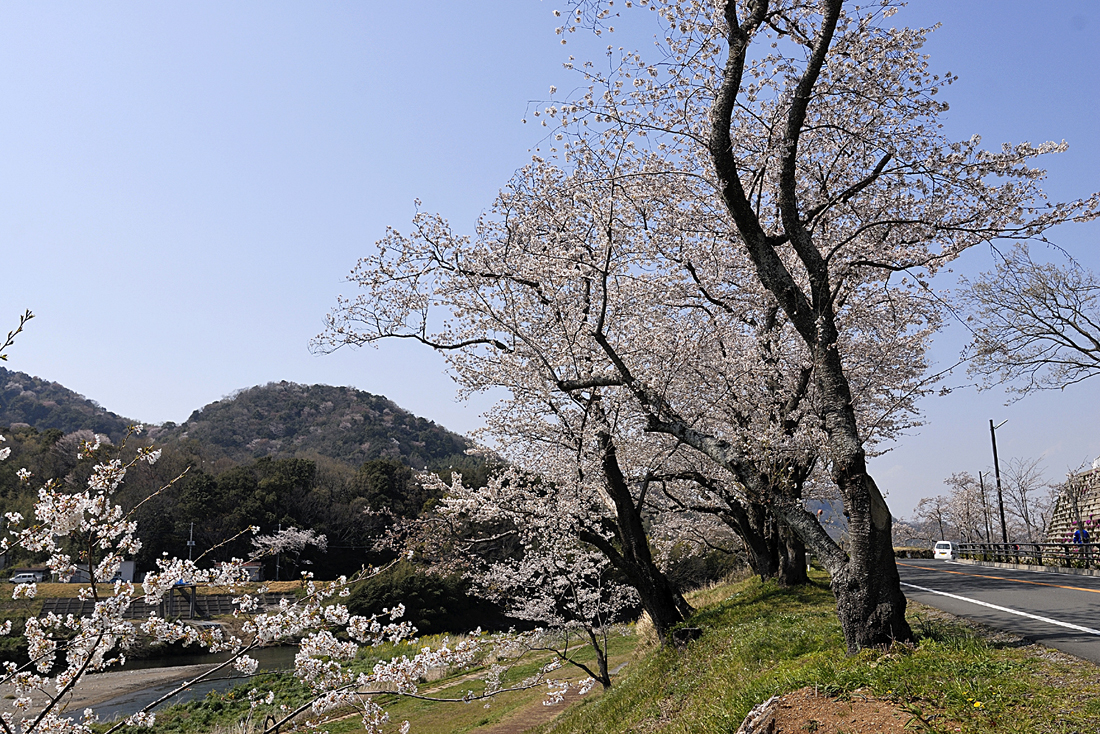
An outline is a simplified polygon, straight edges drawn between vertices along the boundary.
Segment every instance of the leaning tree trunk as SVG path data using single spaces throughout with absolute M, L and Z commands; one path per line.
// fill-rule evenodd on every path
M 659 568 L 653 558 L 640 513 L 640 508 L 636 506 L 628 484 L 618 463 L 616 448 L 610 434 L 604 432 L 599 435 L 603 472 L 608 492 L 615 506 L 615 533 L 617 545 L 596 533 L 582 532 L 579 538 L 603 552 L 613 566 L 621 571 L 638 593 L 642 606 L 649 615 L 660 640 L 665 644 L 673 627 L 687 619 L 694 610 Z
M 590 628 L 586 628 L 592 647 L 595 652 L 597 660 L 598 674 L 593 676 L 599 681 L 605 692 L 610 689 L 612 685 L 609 672 L 607 652 L 604 646 L 606 643 L 606 636 L 603 645 L 595 632 Z

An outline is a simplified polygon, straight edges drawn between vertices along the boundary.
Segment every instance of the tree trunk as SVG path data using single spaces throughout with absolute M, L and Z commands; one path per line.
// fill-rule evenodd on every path
M 608 666 L 606 650 L 595 633 L 592 629 L 586 629 L 597 658 L 598 671 L 598 675 L 595 676 L 602 686 L 605 692 L 611 688 L 611 683 Z
M 736 501 L 730 501 L 728 512 L 724 511 L 719 517 L 738 534 L 745 548 L 750 567 L 755 575 L 759 576 L 762 581 L 778 576 L 780 572 L 780 558 L 774 532 L 774 519 L 769 523 L 770 515 L 764 506 L 754 503 L 746 506 Z
M 837 478 L 848 500 L 850 549 L 848 562 L 832 574 L 832 588 L 837 601 L 837 609 L 849 653 L 853 654 L 863 647 L 881 647 L 912 639 L 912 632 L 905 618 L 906 600 L 900 589 L 900 580 L 894 555 L 892 539 L 892 519 L 886 504 L 873 479 L 864 472 L 837 470 Z M 851 491 L 851 482 L 861 485 L 858 491 Z M 860 451 L 856 464 L 862 464 L 863 455 Z
M 778 553 L 779 559 L 777 579 L 781 587 L 789 587 L 808 583 L 806 557 L 806 546 L 796 533 L 782 523 L 777 523 Z
M 808 583 L 806 556 L 806 545 L 794 530 L 786 524 L 777 520 L 777 539 L 779 562 L 778 582 L 781 586 L 788 587 Z M 802 484 L 809 473 L 809 468 L 804 466 L 799 468 L 799 479 L 786 489 L 788 496 L 801 503 L 803 491 Z
M 711 109 L 709 149 L 721 186 L 721 198 L 736 224 L 742 244 L 753 263 L 759 282 L 771 293 L 813 355 L 814 373 L 834 477 L 849 515 L 851 547 L 847 560 L 798 503 L 776 496 L 779 513 L 827 565 L 831 573 L 838 610 L 849 651 L 910 639 L 911 632 L 904 618 L 905 604 L 892 550 L 890 513 L 877 487 L 866 471 L 865 454 L 848 381 L 842 363 L 830 262 L 814 242 L 815 230 L 806 226 L 806 213 L 800 210 L 798 179 L 799 137 L 822 69 L 842 10 L 842 0 L 822 2 L 822 20 L 786 115 L 777 202 L 784 235 L 803 270 L 804 282 L 799 282 L 780 255 L 776 239 L 769 235 L 742 184 L 731 138 L 732 119 L 753 34 L 764 22 L 770 5 L 764 2 L 746 6 L 749 15 L 739 19 L 735 2 L 726 4 L 724 10 L 728 24 L 728 58 Z
M 761 504 L 752 504 L 747 509 L 739 506 L 723 518 L 739 535 L 746 549 L 751 570 L 763 581 L 775 578 L 781 586 L 787 587 L 807 583 L 805 555 L 805 545 L 795 532 L 789 529 Z
M 615 507 L 615 531 L 618 547 L 595 533 L 582 532 L 580 539 L 596 547 L 606 555 L 612 565 L 621 571 L 636 590 L 643 607 L 650 617 L 659 638 L 665 643 L 672 628 L 686 619 L 694 610 L 654 562 L 640 512 L 617 460 L 617 452 L 610 433 L 602 432 L 599 436 L 602 458 L 602 467 L 607 489 Z

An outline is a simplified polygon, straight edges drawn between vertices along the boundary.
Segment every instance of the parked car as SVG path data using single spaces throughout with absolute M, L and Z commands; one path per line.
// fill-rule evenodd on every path
M 953 561 L 957 559 L 958 553 L 958 547 L 956 543 L 952 541 L 937 541 L 933 550 L 933 559 L 949 560 Z
M 41 581 L 40 574 L 28 572 L 22 572 L 13 575 L 10 579 L 11 582 L 16 584 L 37 583 Z

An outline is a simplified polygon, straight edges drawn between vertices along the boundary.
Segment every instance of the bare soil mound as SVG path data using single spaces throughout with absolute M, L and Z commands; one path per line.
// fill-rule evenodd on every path
M 780 696 L 774 697 L 751 710 L 736 734 L 805 734 L 809 732 L 819 734 L 904 734 L 912 732 L 914 728 L 929 723 L 929 718 L 898 703 L 874 697 L 861 691 L 856 691 L 842 698 L 829 696 L 818 692 L 813 688 L 805 688 Z

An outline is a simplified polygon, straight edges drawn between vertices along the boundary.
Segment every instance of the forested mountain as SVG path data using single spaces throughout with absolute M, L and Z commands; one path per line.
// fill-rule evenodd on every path
M 390 458 L 416 469 L 437 469 L 465 463 L 466 439 L 430 421 L 413 415 L 386 398 L 348 387 L 302 385 L 285 381 L 246 389 L 194 411 L 185 423 L 150 427 L 148 435 L 158 444 L 176 444 L 210 460 L 227 459 L 234 464 L 248 463 L 262 457 L 304 457 L 325 456 L 355 467 L 373 459 Z M 116 444 L 135 421 L 120 416 L 60 384 L 0 367 L 0 427 L 20 428 L 26 426 L 42 431 L 56 429 L 66 435 L 83 429 L 106 435 Z
M 0 425 L 17 428 L 26 425 L 42 431 L 55 428 L 65 434 L 84 429 L 109 436 L 115 442 L 123 437 L 128 426 L 133 422 L 105 409 L 95 402 L 57 383 L 0 367 Z
M 395 459 L 415 469 L 444 468 L 461 463 L 468 445 L 465 439 L 428 420 L 413 415 L 386 398 L 352 388 L 321 385 L 302 385 L 285 381 L 250 388 L 196 410 L 182 426 L 166 426 L 153 434 L 158 443 L 200 444 L 204 455 L 213 456 L 214 452 L 237 463 L 246 463 L 266 456 L 279 457 L 326 456 L 354 466 L 376 459 Z
M 386 398 L 350 388 L 280 382 L 246 389 L 194 412 L 184 424 L 155 426 L 121 444 L 130 422 L 56 383 L 0 368 L 0 433 L 12 455 L 0 464 L 0 512 L 18 512 L 30 517 L 39 481 L 53 477 L 75 490 L 83 487 L 91 464 L 120 456 L 126 462 L 140 446 L 155 445 L 164 452 L 155 466 L 140 463 L 132 467 L 114 498 L 127 510 L 134 508 L 144 548 L 134 557 L 142 571 L 152 568 L 161 554 L 186 555 L 189 550 L 207 554 L 205 562 L 245 556 L 252 550 L 250 534 L 231 540 L 247 527 L 259 526 L 266 535 L 288 526 L 312 530 L 326 537 L 330 553 L 308 548 L 299 556 L 284 556 L 282 574 L 294 574 L 305 565 L 327 578 L 379 560 L 372 548 L 392 516 L 414 518 L 438 498 L 417 482 L 413 470 L 461 471 L 469 484 L 482 485 L 488 470 L 483 460 L 464 454 L 469 444 L 460 436 L 404 410 Z M 86 462 L 77 462 L 78 448 L 95 433 L 106 434 L 111 438 Z M 8 564 L 34 562 L 35 554 L 19 551 L 9 553 Z M 20 481 L 17 470 L 31 471 L 33 481 Z M 266 572 L 276 573 L 273 560 Z

